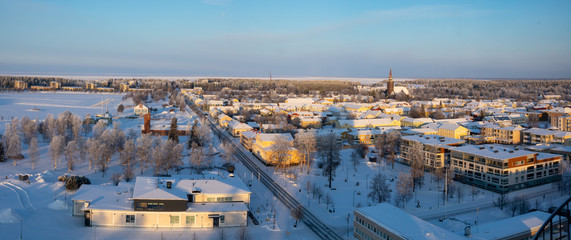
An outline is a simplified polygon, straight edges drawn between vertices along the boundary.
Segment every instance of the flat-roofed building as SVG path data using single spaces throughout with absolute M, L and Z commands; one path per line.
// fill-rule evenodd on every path
M 28 86 L 25 82 L 20 80 L 16 80 L 15 82 L 14 80 L 14 89 L 27 89 Z
M 404 163 L 410 165 L 412 162 L 412 153 L 415 147 L 422 148 L 425 166 L 431 169 L 436 169 L 441 168 L 448 164 L 449 154 L 448 148 L 452 146 L 458 146 L 464 144 L 464 140 L 457 139 L 434 135 L 412 135 L 408 136 L 403 136 L 401 146 L 401 158 L 398 159 Z
M 520 144 L 522 136 L 521 132 L 525 129 L 520 126 L 514 125 L 502 127 L 498 125 L 494 124 L 487 124 L 482 127 L 482 133 L 485 137 L 487 143 L 510 144 Z
M 540 153 L 524 150 L 517 147 L 512 148 L 506 146 L 491 144 L 484 145 L 467 145 L 449 148 L 451 160 L 451 165 L 456 179 L 462 182 L 498 192 L 507 192 L 528 187 L 552 182 L 560 179 L 560 162 L 563 160 L 561 155 L 546 153 Z

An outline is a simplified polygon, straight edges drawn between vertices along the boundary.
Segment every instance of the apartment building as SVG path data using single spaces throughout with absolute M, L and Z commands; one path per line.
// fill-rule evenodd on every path
M 547 143 L 559 143 L 563 144 L 566 139 L 571 139 L 571 132 L 557 131 L 553 130 L 534 128 L 533 128 L 522 131 L 522 143 L 532 145 L 530 144 Z
M 551 125 L 551 126 L 560 130 L 560 131 L 564 131 L 571 132 L 571 116 L 560 116 L 552 118 Z
M 431 169 L 441 168 L 448 164 L 448 161 L 450 152 L 448 149 L 453 146 L 458 146 L 464 144 L 464 140 L 457 139 L 434 135 L 411 135 L 409 136 L 403 136 L 401 146 L 401 158 L 397 159 L 402 162 L 410 165 L 412 162 L 412 153 L 414 148 L 420 145 L 422 148 L 425 166 Z
M 486 143 L 509 144 L 520 144 L 521 142 L 523 128 L 521 126 L 515 125 L 502 127 L 498 125 L 494 124 L 487 124 L 482 127 L 482 133 L 485 137 Z
M 512 148 L 500 145 L 490 144 L 485 145 L 467 145 L 450 148 L 451 165 L 456 179 L 462 182 L 498 192 L 507 192 L 532 186 L 548 183 L 560 179 L 560 164 L 563 156 L 554 154 L 533 152 L 521 149 L 517 147 Z
M 14 80 L 14 89 L 27 89 L 28 86 L 25 82 L 20 80 L 16 80 L 15 82 Z

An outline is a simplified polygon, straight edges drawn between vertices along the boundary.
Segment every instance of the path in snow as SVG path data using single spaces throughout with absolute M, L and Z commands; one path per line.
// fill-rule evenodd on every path
M 17 194 L 19 200 L 22 207 L 28 210 L 35 210 L 35 208 L 31 202 L 30 196 L 29 195 L 26 190 L 10 182 L 1 182 L 0 185 L 1 186 L 5 187 L 13 191 Z

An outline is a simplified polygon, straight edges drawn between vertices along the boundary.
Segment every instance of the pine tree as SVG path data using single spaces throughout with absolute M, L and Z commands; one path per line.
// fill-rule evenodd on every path
M 3 143 L 0 140 L 0 162 L 6 162 L 7 159 L 6 154 L 5 148 Z
M 177 126 L 177 121 L 176 117 L 173 117 L 171 122 L 171 126 L 169 131 L 168 134 L 168 139 L 173 141 L 177 143 L 179 143 L 178 133 Z

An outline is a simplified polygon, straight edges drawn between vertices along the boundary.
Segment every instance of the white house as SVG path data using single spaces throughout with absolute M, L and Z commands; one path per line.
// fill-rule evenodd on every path
M 141 103 L 141 104 L 138 105 L 134 107 L 134 113 L 137 115 L 141 116 L 145 114 L 149 113 L 149 109 Z
M 147 227 L 160 228 L 164 227 L 177 228 L 226 227 L 247 226 L 247 216 L 251 192 L 241 180 L 230 177 L 219 176 L 206 179 L 199 179 L 171 177 L 137 177 L 134 186 L 125 184 L 117 186 L 99 186 L 83 185 L 73 198 L 73 215 L 84 215 L 85 226 L 141 227 Z

